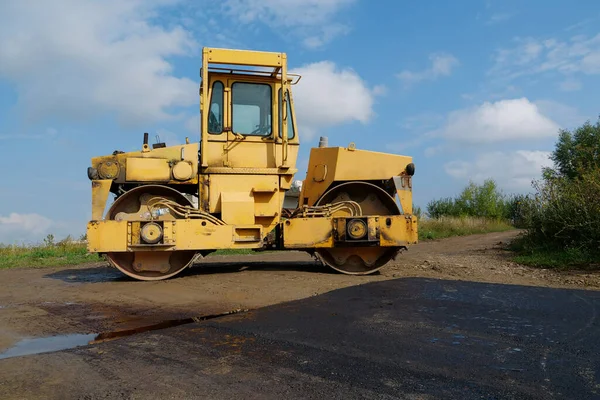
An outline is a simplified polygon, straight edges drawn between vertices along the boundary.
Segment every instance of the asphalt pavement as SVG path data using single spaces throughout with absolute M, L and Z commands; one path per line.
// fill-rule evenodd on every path
M 405 278 L 355 286 L 304 299 L 201 322 L 139 334 L 102 343 L 56 352 L 0 360 L 0 398 L 61 398 L 86 398 L 315 399 L 600 399 L 600 334 L 598 316 L 600 292 L 416 278 Z

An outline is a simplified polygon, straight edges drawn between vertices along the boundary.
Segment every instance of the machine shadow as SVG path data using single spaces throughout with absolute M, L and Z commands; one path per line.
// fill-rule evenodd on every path
M 339 273 L 330 268 L 322 265 L 318 262 L 314 261 L 244 261 L 235 262 L 227 261 L 218 262 L 206 261 L 205 262 L 197 263 L 187 268 L 180 274 L 174 278 L 187 276 L 237 273 L 245 271 L 286 271 L 305 272 L 321 274 L 337 274 Z
M 67 269 L 44 275 L 44 278 L 56 279 L 61 280 L 67 283 L 92 283 L 128 281 L 133 280 L 123 274 L 115 268 L 107 264 L 108 265 L 71 269 Z
M 322 265 L 319 262 L 295 261 L 203 261 L 190 266 L 177 275 L 167 280 L 174 280 L 189 277 L 208 275 L 239 273 L 246 271 L 291 271 L 312 273 L 319 274 L 341 274 L 334 270 Z M 108 265 L 71 269 L 67 269 L 47 274 L 44 278 L 57 279 L 67 283 L 90 283 L 113 282 L 139 282 L 143 284 L 143 281 L 136 280 L 125 275 L 115 268 Z

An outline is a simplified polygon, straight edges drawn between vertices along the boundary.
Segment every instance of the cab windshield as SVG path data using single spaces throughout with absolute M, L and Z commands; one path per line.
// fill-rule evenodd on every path
M 270 136 L 272 132 L 272 95 L 271 86 L 267 84 L 239 82 L 235 82 L 232 86 L 232 126 L 233 132 L 244 135 Z

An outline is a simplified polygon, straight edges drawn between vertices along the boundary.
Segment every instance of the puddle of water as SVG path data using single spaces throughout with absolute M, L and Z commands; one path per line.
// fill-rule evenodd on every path
M 68 349 L 84 345 L 86 345 L 95 338 L 98 334 L 72 334 L 68 335 L 63 335 L 48 337 L 29 339 L 24 339 L 20 341 L 14 346 L 3 353 L 0 353 L 0 359 L 3 359 L 20 356 L 50 352 Z
M 117 331 L 87 334 L 78 334 L 60 335 L 48 337 L 24 339 L 19 342 L 14 346 L 3 353 L 0 353 L 0 359 L 51 352 L 69 349 L 90 344 L 96 344 L 115 339 L 145 332 L 163 329 L 221 317 L 227 315 L 247 312 L 248 310 L 243 310 L 239 309 L 221 313 L 174 320 L 169 320 L 154 324 L 131 329 Z

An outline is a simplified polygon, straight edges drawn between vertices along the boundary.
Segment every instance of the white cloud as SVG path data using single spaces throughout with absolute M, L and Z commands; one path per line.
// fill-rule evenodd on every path
M 397 77 L 407 85 L 408 85 L 420 82 L 424 80 L 434 80 L 440 77 L 451 75 L 453 69 L 460 64 L 457 58 L 450 54 L 442 53 L 438 53 L 436 54 L 432 54 L 428 57 L 431 63 L 431 67 L 422 71 L 416 72 L 405 70 L 396 75 Z
M 494 59 L 495 63 L 489 74 L 509 79 L 513 79 L 521 76 L 549 72 L 560 73 L 570 76 L 576 73 L 590 74 L 600 74 L 600 33 L 593 37 L 589 37 L 582 35 L 574 36 L 568 40 L 525 38 L 515 38 L 515 47 L 496 50 Z
M 466 181 L 471 180 L 477 183 L 481 183 L 486 179 L 493 179 L 503 188 L 507 190 L 521 192 L 528 191 L 531 187 L 532 180 L 540 178 L 543 167 L 548 167 L 552 165 L 549 152 L 539 151 L 518 150 L 513 152 L 491 152 L 478 154 L 473 161 L 456 160 L 445 164 L 444 168 L 447 174 L 462 181 Z
M 5 217 L 0 214 L 0 243 L 9 244 L 18 243 L 28 241 L 34 238 L 40 239 L 43 235 L 48 233 L 49 229 L 53 226 L 53 221 L 43 216 L 34 213 L 28 214 L 11 213 Z
M 374 114 L 373 107 L 375 96 L 381 93 L 381 88 L 377 85 L 371 90 L 356 72 L 347 68 L 338 68 L 333 62 L 323 61 L 293 69 L 290 72 L 302 75 L 300 82 L 292 88 L 297 116 L 297 122 L 300 132 L 300 137 L 310 139 L 315 136 L 319 129 L 348 122 L 357 121 L 363 123 L 368 122 Z
M 178 26 L 167 29 L 155 24 L 153 20 L 162 6 L 172 4 L 173 0 L 108 0 L 100 2 L 89 0 L 57 0 L 31 3 L 26 1 L 0 2 L 0 76 L 14 83 L 18 96 L 18 105 L 30 119 L 49 115 L 73 119 L 112 113 L 116 114 L 121 122 L 132 123 L 154 121 L 173 117 L 171 108 L 197 104 L 197 83 L 189 79 L 175 77 L 168 57 L 194 54 L 198 47 L 189 32 Z
M 291 29 L 294 36 L 301 37 L 305 46 L 311 48 L 318 48 L 331 41 L 336 37 L 347 33 L 350 29 L 346 24 L 336 21 L 336 15 L 345 7 L 352 4 L 357 0 L 288 0 L 284 1 L 274 0 L 225 0 L 223 6 L 227 13 L 241 22 L 248 24 L 259 22 L 263 23 L 275 29 L 280 29 L 284 35 L 288 35 Z
M 524 98 L 501 100 L 493 103 L 487 102 L 475 107 L 454 111 L 449 114 L 443 127 L 427 134 L 434 137 L 443 137 L 450 141 L 477 143 L 486 143 L 537 139 L 551 137 L 558 135 L 559 125 L 551 119 L 541 113 L 537 105 Z

